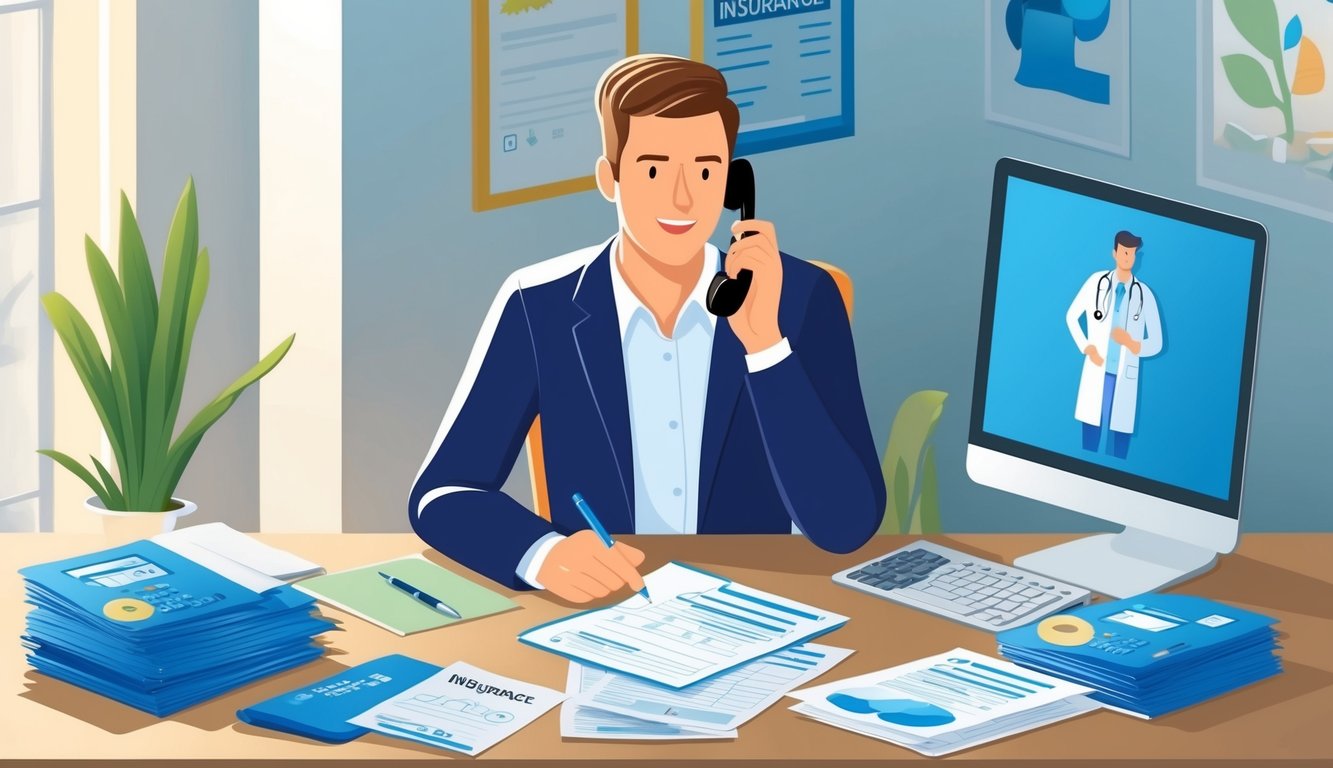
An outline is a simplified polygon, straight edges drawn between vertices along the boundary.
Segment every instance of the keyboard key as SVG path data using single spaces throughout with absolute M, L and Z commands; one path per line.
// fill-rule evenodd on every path
M 978 609 L 968 606 L 964 606 L 952 599 L 946 598 L 917 589 L 912 588 L 900 592 L 903 596 L 911 600 L 925 603 L 955 614 L 966 616 L 973 613 Z
M 952 599 L 953 595 L 951 592 L 940 587 L 931 585 L 924 588 L 923 592 L 946 598 Z
M 995 606 L 997 609 L 1006 613 L 1011 612 L 1019 606 L 1018 602 L 1011 600 L 1006 600 L 999 603 Z

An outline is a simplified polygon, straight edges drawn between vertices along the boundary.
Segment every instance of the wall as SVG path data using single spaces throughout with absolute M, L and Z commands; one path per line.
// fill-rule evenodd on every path
M 912 391 L 931 387 L 951 392 L 937 436 L 944 526 L 953 531 L 1094 530 L 1096 522 L 976 485 L 965 476 L 964 458 L 992 171 L 996 158 L 1010 155 L 1260 220 L 1272 237 L 1243 522 L 1249 530 L 1333 530 L 1319 479 L 1330 464 L 1333 413 L 1306 405 L 1328 391 L 1333 362 L 1308 329 L 1328 326 L 1325 287 L 1333 281 L 1331 225 L 1198 187 L 1194 182 L 1195 4 L 1187 2 L 1132 4 L 1132 153 L 1128 160 L 983 121 L 982 5 L 974 0 L 937 0 L 933 3 L 863 2 L 857 5 L 857 135 L 853 138 L 755 157 L 763 216 L 776 220 L 783 250 L 843 265 L 855 279 L 858 298 L 854 329 L 872 429 L 882 451 L 896 407 Z M 461 3 L 345 1 L 344 6 L 344 529 L 406 530 L 406 493 L 438 425 L 490 300 L 506 274 L 520 266 L 601 240 L 615 227 L 614 209 L 592 192 L 479 214 L 470 207 L 469 6 Z M 644 50 L 685 52 L 685 2 L 643 3 Z M 522 502 L 529 498 L 522 456 L 508 486 Z
M 258 20 L 256 0 L 138 0 L 138 187 L 137 214 L 155 270 L 160 276 L 162 252 L 171 218 L 188 175 L 195 178 L 200 217 L 200 244 L 209 248 L 212 280 L 198 325 L 181 408 L 180 425 L 259 359 L 259 263 Z M 224 520 L 241 531 L 259 529 L 258 400 L 251 390 L 205 435 L 176 492 L 198 503 L 197 522 Z

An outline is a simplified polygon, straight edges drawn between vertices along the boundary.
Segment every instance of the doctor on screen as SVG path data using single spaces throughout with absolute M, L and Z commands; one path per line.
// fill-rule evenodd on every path
M 1152 291 L 1132 273 L 1143 240 L 1126 230 L 1115 234 L 1112 254 L 1115 266 L 1112 270 L 1095 272 L 1085 281 L 1066 313 L 1066 324 L 1075 344 L 1084 358 L 1074 417 L 1082 423 L 1084 449 L 1093 452 L 1100 450 L 1103 432 L 1107 432 L 1105 452 L 1119 459 L 1126 459 L 1135 424 L 1141 360 L 1158 354 L 1162 350 L 1163 339 L 1157 302 Z M 1085 319 L 1087 333 L 1080 324 L 1080 317 Z

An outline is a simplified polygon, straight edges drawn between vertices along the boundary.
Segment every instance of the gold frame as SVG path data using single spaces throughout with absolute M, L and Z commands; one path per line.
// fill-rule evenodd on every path
M 490 106 L 490 65 L 488 0 L 472 0 L 472 125 L 473 135 L 472 202 L 474 211 L 479 212 L 595 189 L 595 181 L 591 172 L 586 176 L 576 177 L 498 193 L 492 192 L 490 186 L 490 170 L 491 150 L 488 138 L 491 124 Z M 626 43 L 626 56 L 638 53 L 639 31 L 639 0 L 625 0 Z

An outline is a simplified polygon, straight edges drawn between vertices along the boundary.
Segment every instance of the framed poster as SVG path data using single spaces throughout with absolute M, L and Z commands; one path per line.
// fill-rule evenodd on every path
M 607 67 L 638 50 L 638 0 L 472 0 L 473 207 L 477 212 L 595 188 L 592 162 L 601 152 L 601 137 L 594 107 L 596 82 Z
M 735 155 L 740 156 L 854 135 L 854 55 L 853 4 L 850 0 L 803 0 L 799 2 L 756 3 L 751 0 L 693 0 L 691 11 L 691 57 L 716 67 L 727 79 L 729 96 L 740 109 L 741 120 Z
M 1027 0 L 985 0 L 985 119 L 1065 141 L 1128 157 L 1130 152 L 1129 9 L 1128 0 L 1066 0 L 1057 4 Z
M 1333 3 L 1326 0 L 1253 0 L 1218 2 L 1199 0 L 1198 9 L 1197 184 L 1333 222 L 1333 83 L 1330 69 L 1333 53 Z

